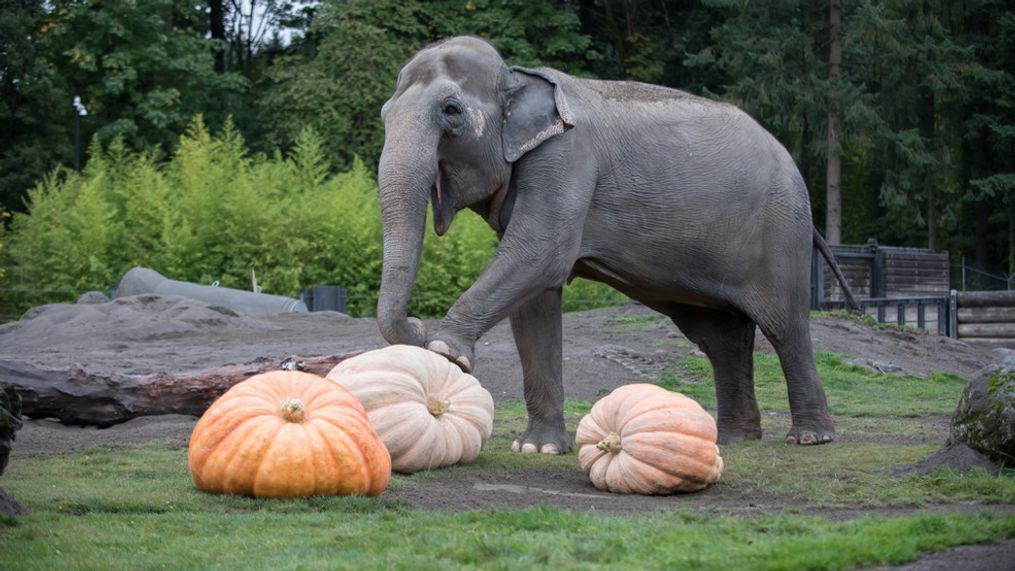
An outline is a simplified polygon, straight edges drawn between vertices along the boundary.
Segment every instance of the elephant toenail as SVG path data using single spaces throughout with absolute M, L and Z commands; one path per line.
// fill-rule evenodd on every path
M 524 454 L 529 454 L 536 453 L 538 450 L 535 444 L 531 443 L 525 443 L 521 448 L 521 452 Z
M 801 437 L 800 442 L 801 444 L 806 445 L 814 444 L 817 442 L 817 438 L 814 434 L 809 432 L 805 432 Z
M 793 445 L 797 444 L 797 438 L 793 435 L 791 434 L 786 436 L 785 440 L 786 444 L 790 444 Z
M 512 444 L 511 448 L 512 452 L 516 452 L 516 453 L 521 451 L 522 446 L 520 441 L 516 440 Z
M 461 356 L 456 359 L 455 361 L 463 371 L 463 372 L 467 373 L 471 372 L 471 362 L 467 357 Z
M 540 449 L 541 454 L 548 454 L 555 455 L 560 454 L 560 448 L 556 444 L 550 443 L 546 443 Z
M 446 342 L 441 341 L 437 340 L 438 341 L 432 341 L 427 345 L 427 349 L 431 351 L 442 355 L 446 355 L 450 354 L 450 348 Z

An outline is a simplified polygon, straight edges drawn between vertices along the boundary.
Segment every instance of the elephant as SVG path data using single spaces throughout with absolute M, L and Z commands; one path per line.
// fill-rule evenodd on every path
M 578 78 L 550 68 L 509 67 L 490 43 L 478 37 L 449 37 L 419 51 L 399 70 L 394 93 L 383 106 L 384 141 L 378 172 L 383 238 L 382 276 L 377 307 L 378 326 L 387 343 L 424 346 L 471 372 L 475 364 L 474 342 L 491 327 L 508 317 L 520 357 L 528 425 L 511 447 L 516 452 L 566 453 L 573 447 L 563 416 L 561 287 L 576 277 L 603 282 L 666 316 L 708 356 L 714 370 L 719 443 L 762 438 L 760 415 L 754 392 L 753 351 L 757 326 L 774 347 L 786 379 L 792 421 L 786 442 L 815 445 L 833 440 L 835 431 L 815 364 L 809 329 L 811 255 L 815 244 L 849 292 L 830 250 L 813 226 L 807 188 L 788 151 L 769 133 L 738 107 L 668 88 L 641 83 Z M 429 201 L 436 235 L 444 235 L 458 211 L 468 207 L 484 219 L 499 238 L 493 259 L 432 332 L 406 313 L 422 250 Z

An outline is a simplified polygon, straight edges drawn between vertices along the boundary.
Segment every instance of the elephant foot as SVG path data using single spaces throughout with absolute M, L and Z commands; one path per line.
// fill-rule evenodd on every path
M 440 339 L 436 339 L 429 341 L 426 345 L 426 349 L 443 356 L 460 367 L 464 373 L 471 373 L 473 361 L 473 353 L 471 349 L 463 349 L 463 344 L 452 341 Z
M 744 414 L 739 417 L 732 415 L 720 415 L 717 422 L 718 436 L 717 442 L 720 444 L 727 444 L 750 440 L 760 440 L 762 437 L 762 431 L 760 419 L 760 415 L 754 414 L 749 415 Z
M 718 434 L 717 444 L 729 444 L 737 442 L 752 440 L 760 440 L 762 437 L 762 432 L 760 428 L 756 429 L 725 429 L 720 428 Z
M 827 417 L 822 419 L 805 421 L 794 419 L 790 430 L 785 439 L 786 444 L 811 445 L 815 445 L 824 444 L 833 441 L 835 436 L 834 426 L 831 420 Z
M 512 447 L 513 452 L 525 454 L 537 453 L 548 454 L 563 454 L 571 451 L 573 438 L 564 428 L 562 422 L 560 427 L 530 422 L 528 429 L 513 442 Z

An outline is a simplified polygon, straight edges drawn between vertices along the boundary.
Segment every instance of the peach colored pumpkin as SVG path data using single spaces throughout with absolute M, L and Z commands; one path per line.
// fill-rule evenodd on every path
M 650 384 L 633 384 L 620 387 L 597 402 L 579 424 L 576 436 L 580 464 L 597 488 L 618 493 L 663 494 L 697 491 L 718 480 L 723 470 L 723 462 L 716 444 L 717 430 L 715 420 L 697 402 L 681 394 Z
M 291 371 L 277 371 L 255 375 L 234 386 L 213 403 L 196 425 L 191 436 L 188 457 L 189 468 L 196 486 L 206 492 L 240 494 L 261 497 L 295 497 L 315 495 L 378 495 L 387 487 L 391 472 L 390 456 L 370 425 L 363 407 L 348 391 L 316 375 Z
M 442 356 L 418 347 L 402 345 L 394 345 L 345 360 L 333 368 L 327 377 L 345 387 L 360 400 L 367 412 L 371 423 L 390 452 L 394 471 L 406 473 L 474 461 L 491 433 L 494 408 L 492 398 L 476 379 Z

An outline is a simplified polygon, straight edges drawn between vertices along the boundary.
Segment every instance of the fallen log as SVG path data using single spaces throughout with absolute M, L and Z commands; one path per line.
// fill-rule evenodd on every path
M 66 424 L 91 425 L 105 427 L 127 421 L 135 417 L 164 414 L 183 414 L 199 416 L 222 394 L 234 385 L 255 374 L 282 369 L 302 370 L 323 376 L 338 363 L 363 351 L 353 353 L 312 357 L 291 356 L 281 361 L 265 359 L 243 364 L 231 364 L 191 373 L 161 373 L 141 375 L 89 371 L 79 366 L 50 369 L 18 361 L 0 361 L 0 381 L 10 383 L 22 398 L 22 415 L 33 418 L 55 418 Z
M 980 292 L 957 292 L 957 302 L 959 307 L 1008 307 L 1015 306 L 1015 291 L 984 291 Z
M 959 323 L 957 330 L 959 338 L 965 340 L 968 338 L 1015 338 L 1015 323 Z
M 1010 323 L 1015 322 L 1015 307 L 974 307 L 970 308 L 960 307 L 957 311 L 957 318 L 959 323 Z

